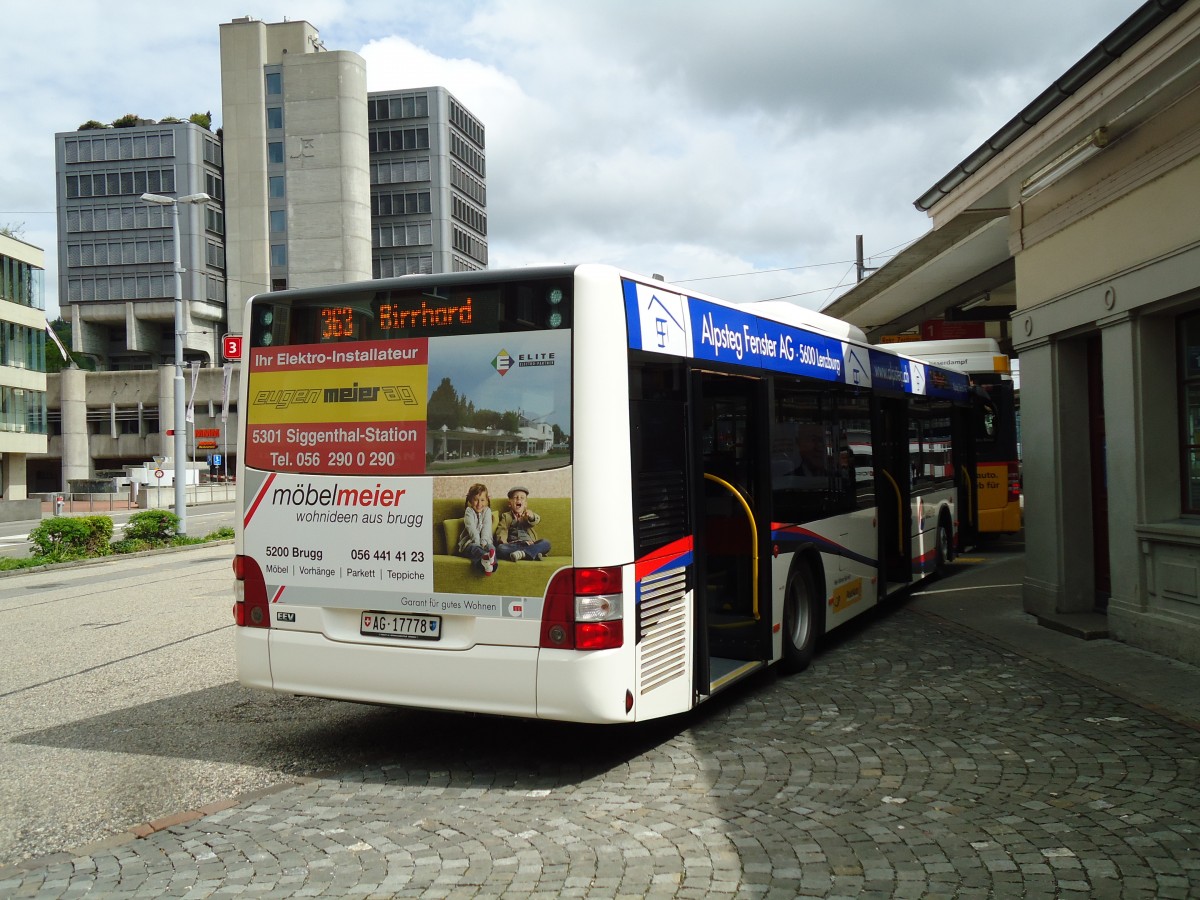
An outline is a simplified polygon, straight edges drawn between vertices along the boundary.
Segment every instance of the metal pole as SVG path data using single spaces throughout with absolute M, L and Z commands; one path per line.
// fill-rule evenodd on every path
M 184 327 L 182 285 L 182 268 L 179 220 L 179 202 L 171 203 L 172 217 L 172 232 L 174 251 L 174 308 L 175 330 L 174 353 L 175 357 L 174 394 L 174 454 L 175 512 L 179 521 L 177 534 L 187 535 L 186 482 L 186 445 L 185 390 L 183 370 L 183 335 Z

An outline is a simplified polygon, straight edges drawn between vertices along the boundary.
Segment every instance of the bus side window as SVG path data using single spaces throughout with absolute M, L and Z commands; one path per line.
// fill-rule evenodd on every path
M 781 386 L 776 392 L 770 463 L 774 517 L 781 521 L 801 523 L 824 517 L 837 508 L 835 482 L 837 471 L 836 459 L 831 448 L 832 419 L 829 403 L 821 391 L 792 389 Z
M 837 425 L 839 437 L 839 455 L 845 454 L 845 477 L 849 483 L 844 485 L 845 491 L 839 498 L 839 508 L 845 512 L 874 507 L 874 477 L 872 437 L 869 401 L 864 396 L 842 395 L 837 398 Z
M 690 522 L 687 483 L 687 454 L 686 395 L 682 365 L 676 364 L 649 364 L 632 366 L 630 372 L 631 460 L 635 475 L 634 490 L 635 538 L 639 556 L 679 539 L 688 533 Z

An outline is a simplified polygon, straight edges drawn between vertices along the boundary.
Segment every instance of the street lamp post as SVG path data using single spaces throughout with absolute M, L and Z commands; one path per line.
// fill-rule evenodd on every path
M 141 199 L 147 202 L 171 208 L 174 282 L 174 319 L 175 327 L 174 346 L 175 372 L 173 385 L 174 401 L 174 452 L 175 512 L 179 521 L 177 534 L 187 535 L 186 484 L 186 424 L 183 346 L 184 324 L 182 286 L 182 268 L 178 204 L 183 203 L 192 204 L 209 202 L 211 196 L 201 192 L 176 198 L 150 193 L 142 193 Z

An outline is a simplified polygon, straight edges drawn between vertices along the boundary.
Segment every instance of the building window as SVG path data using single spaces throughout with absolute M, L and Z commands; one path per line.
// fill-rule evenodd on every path
M 379 152 L 409 150 L 422 150 L 429 149 L 429 127 L 416 127 L 418 128 L 372 131 L 369 136 L 369 151 L 374 152 Z
M 279 129 L 283 128 L 283 107 L 268 107 L 266 111 L 267 113 L 267 127 L 270 129 Z
M 385 278 L 413 274 L 433 274 L 433 259 L 431 254 L 417 254 L 404 256 L 381 256 L 373 259 L 373 278 Z
M 285 267 L 287 264 L 287 248 L 286 244 L 273 244 L 270 248 L 270 264 L 274 267 Z
M 271 233 L 282 233 L 286 231 L 286 210 L 269 210 L 269 225 Z
M 44 309 L 44 270 L 8 256 L 0 255 L 0 299 L 36 309 Z
M 282 94 L 282 75 L 278 72 L 265 74 L 265 82 L 266 94 L 269 96 L 277 96 Z
M 1200 514 L 1200 313 L 1194 313 L 1181 317 L 1178 321 L 1178 331 L 1180 338 L 1180 400 L 1182 408 L 1181 422 L 1182 432 L 1181 439 L 1184 479 L 1182 504 L 1184 513 Z
M 371 184 L 404 183 L 431 180 L 431 168 L 430 161 L 428 157 L 420 159 L 394 160 L 371 164 Z
M 206 205 L 205 208 L 205 224 L 206 230 L 219 234 L 224 234 L 224 218 L 223 211 Z
M 368 121 L 421 117 L 428 117 L 428 95 L 424 93 L 391 97 L 376 97 L 368 100 Z
M 174 169 L 169 168 L 153 168 L 122 172 L 70 175 L 66 177 L 66 195 L 68 199 L 148 193 L 170 193 L 175 191 Z
M 431 192 L 427 191 L 402 193 L 396 192 L 379 193 L 372 196 L 372 215 L 384 215 L 427 214 L 431 212 Z
M 278 163 L 280 164 L 284 162 L 284 149 L 283 142 L 276 141 L 268 142 L 268 162 L 273 164 Z
M 280 198 L 285 196 L 285 181 L 284 176 L 270 176 L 268 180 L 269 191 L 268 192 L 269 197 L 276 198 Z

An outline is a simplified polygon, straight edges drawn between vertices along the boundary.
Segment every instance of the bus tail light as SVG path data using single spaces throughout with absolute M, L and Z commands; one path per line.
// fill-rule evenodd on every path
M 238 555 L 233 558 L 233 569 L 236 580 L 233 614 L 236 625 L 242 627 L 270 628 L 270 613 L 264 575 L 257 562 L 250 556 Z
M 623 645 L 623 606 L 621 568 L 577 568 L 560 570 L 552 579 L 548 588 L 542 621 L 539 647 L 544 648 L 586 650 L 613 649 Z
M 1007 465 L 1008 475 L 1008 502 L 1019 502 L 1021 490 L 1019 468 L 1019 463 L 1010 461 Z

